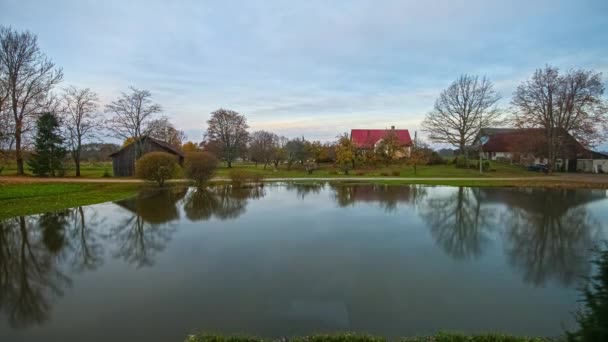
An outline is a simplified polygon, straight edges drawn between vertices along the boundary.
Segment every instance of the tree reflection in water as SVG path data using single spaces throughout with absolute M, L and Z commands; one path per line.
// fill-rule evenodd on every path
M 184 205 L 184 210 L 188 219 L 195 221 L 208 220 L 214 217 L 221 220 L 232 219 L 236 218 L 244 213 L 248 200 L 261 198 L 265 195 L 264 188 L 260 186 L 242 187 L 234 187 L 231 185 L 220 185 L 207 188 L 197 189 L 191 189 L 186 197 Z
M 154 254 L 163 250 L 177 227 L 167 223 L 179 219 L 179 210 L 177 204 L 186 194 L 188 188 L 172 188 L 145 192 L 134 198 L 115 203 L 127 210 L 131 214 L 110 229 L 107 238 L 115 242 L 118 246 L 114 256 L 134 265 L 138 268 L 153 265 Z
M 371 185 L 348 185 L 337 183 L 329 183 L 330 188 L 334 190 L 334 197 L 337 203 L 341 207 L 351 206 L 358 202 L 377 203 L 387 212 L 396 212 L 399 203 L 408 203 L 414 205 L 418 204 L 426 195 L 426 187 L 413 185 L 409 186 L 395 186 L 375 184 Z
M 285 186 L 287 190 L 291 191 L 295 191 L 299 198 L 303 199 L 310 194 L 317 194 L 321 192 L 325 187 L 325 183 L 302 183 L 301 184 L 295 183 L 286 183 Z
M 566 286 L 573 285 L 589 274 L 591 251 L 599 241 L 601 223 L 593 218 L 582 204 L 605 198 L 605 192 L 566 190 L 555 190 L 529 189 L 527 190 L 504 190 L 500 193 L 494 192 L 486 197 L 502 195 L 502 200 L 510 206 L 510 210 L 504 213 L 502 220 L 505 224 L 507 241 L 506 251 L 510 264 L 522 272 L 524 281 L 537 286 L 544 286 L 548 280 L 555 280 Z
M 59 270 L 57 264 L 57 254 L 65 244 L 65 238 L 62 234 L 64 219 L 66 212 L 62 211 L 57 213 L 50 213 L 37 217 L 17 217 L 0 222 L 0 310 L 6 314 L 10 325 L 14 327 L 25 327 L 32 324 L 40 324 L 49 318 L 51 306 L 49 297 L 54 295 L 61 296 L 65 287 L 70 285 L 70 279 Z
M 478 189 L 459 187 L 458 190 L 447 196 L 441 194 L 428 198 L 421 208 L 421 216 L 428 224 L 432 235 L 438 245 L 449 255 L 458 259 L 476 258 L 480 257 L 491 241 L 488 235 L 496 225 L 494 209 L 484 207 L 474 192 Z

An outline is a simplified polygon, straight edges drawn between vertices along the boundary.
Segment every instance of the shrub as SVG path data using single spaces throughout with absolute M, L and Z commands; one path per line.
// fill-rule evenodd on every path
M 428 156 L 427 165 L 441 165 L 445 163 L 444 159 L 436 152 L 434 151 Z
M 191 152 L 186 155 L 184 166 L 184 172 L 186 177 L 195 181 L 197 187 L 201 188 L 208 180 L 212 178 L 215 173 L 218 161 L 213 155 L 207 152 Z
M 382 172 L 381 171 L 380 176 L 385 176 L 385 177 L 390 175 L 386 172 Z
M 332 175 L 337 175 L 338 173 L 338 171 L 334 169 L 331 170 L 327 172 L 329 173 L 327 174 Z
M 164 152 L 150 152 L 138 159 L 135 166 L 135 173 L 137 178 L 157 182 L 160 187 L 164 186 L 165 181 L 173 177 L 178 170 L 178 165 L 174 155 Z
M 482 165 L 483 171 L 489 171 L 490 169 L 490 162 L 488 161 L 484 161 Z
M 354 174 L 357 176 L 364 176 L 367 174 L 363 171 L 358 171 Z
M 304 167 L 308 174 L 313 174 L 313 171 L 317 169 L 318 167 L 316 163 L 312 163 L 309 162 L 305 163 Z
M 397 170 L 393 170 L 391 173 L 391 175 L 397 177 L 401 175 L 401 172 Z
M 246 183 L 250 182 L 255 184 L 262 183 L 263 177 L 262 175 L 241 170 L 233 170 L 229 173 L 229 177 L 234 187 L 239 187 Z
M 584 304 L 584 309 L 578 312 L 576 316 L 576 320 L 579 325 L 578 332 L 567 332 L 567 341 L 579 342 L 608 341 L 608 249 L 598 252 L 596 258 L 592 261 L 596 268 L 595 274 L 588 280 L 587 285 L 581 290 L 582 294 L 582 301 Z
M 463 156 L 459 156 L 453 160 L 457 168 L 465 168 L 467 167 L 467 163 L 465 157 Z
M 107 169 L 105 169 L 103 174 L 102 175 L 103 178 L 107 178 L 112 177 L 112 176 Z

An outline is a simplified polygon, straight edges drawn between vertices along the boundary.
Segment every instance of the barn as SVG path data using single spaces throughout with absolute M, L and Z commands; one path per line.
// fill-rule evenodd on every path
M 126 177 L 133 176 L 135 172 L 135 162 L 137 158 L 136 147 L 136 141 L 109 155 L 111 156 L 113 164 L 113 175 L 116 177 Z M 144 136 L 139 139 L 142 147 L 142 155 L 151 152 L 166 152 L 175 155 L 180 165 L 183 165 L 184 157 L 184 153 L 179 149 L 163 141 L 146 136 Z

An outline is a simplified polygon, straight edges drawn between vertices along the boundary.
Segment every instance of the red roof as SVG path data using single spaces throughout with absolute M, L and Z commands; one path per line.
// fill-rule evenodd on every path
M 363 148 L 370 148 L 374 146 L 378 141 L 385 137 L 388 133 L 392 131 L 396 134 L 399 141 L 403 146 L 412 146 L 412 141 L 408 129 L 351 129 L 351 139 L 353 143 L 356 147 Z

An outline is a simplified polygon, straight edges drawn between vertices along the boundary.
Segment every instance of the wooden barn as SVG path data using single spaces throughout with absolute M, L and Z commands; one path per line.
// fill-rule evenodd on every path
M 136 143 L 134 142 L 109 155 L 111 156 L 113 163 L 113 175 L 116 177 L 126 177 L 133 176 L 135 172 L 135 162 L 137 158 L 136 147 Z M 179 149 L 163 141 L 146 136 L 139 138 L 142 145 L 142 155 L 151 152 L 166 152 L 175 155 L 180 165 L 183 165 L 184 157 L 184 153 Z

